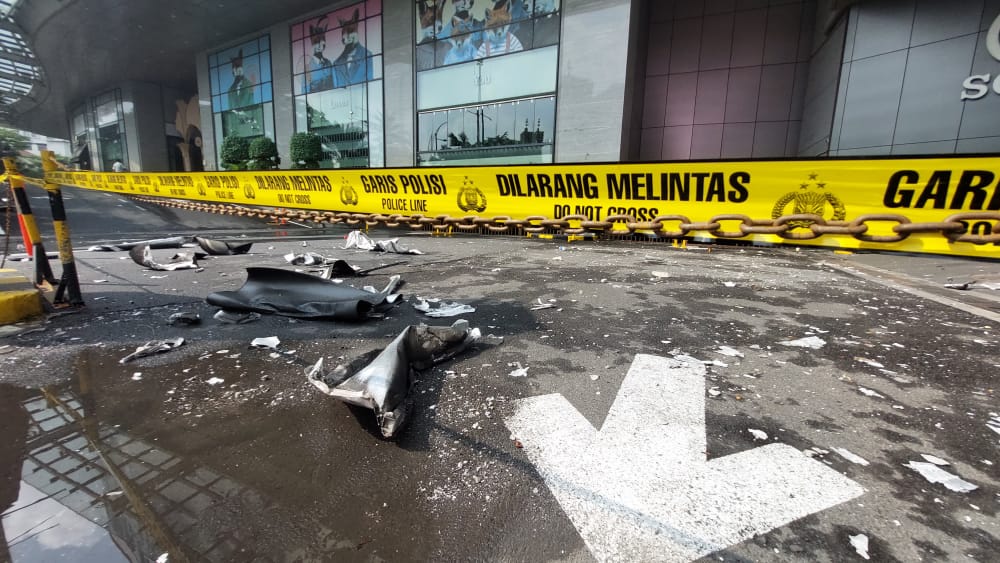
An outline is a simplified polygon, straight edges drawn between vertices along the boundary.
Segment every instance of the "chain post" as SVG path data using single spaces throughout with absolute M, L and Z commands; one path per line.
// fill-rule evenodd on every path
M 54 151 L 42 150 L 41 154 L 43 170 L 46 177 L 43 185 L 47 192 L 51 209 L 56 239 L 59 251 L 59 256 L 62 267 L 62 274 L 60 283 L 55 295 L 54 302 L 58 304 L 67 303 L 71 306 L 78 307 L 84 304 L 82 297 L 72 246 L 69 227 L 67 221 L 64 204 L 59 184 L 49 182 L 47 178 L 49 172 L 55 172 L 58 167 L 56 163 Z
M 22 218 L 33 248 L 33 259 L 35 263 L 35 284 L 40 286 L 44 282 L 51 284 L 56 283 L 35 219 L 32 213 L 28 197 L 24 185 L 24 179 L 17 167 L 14 157 L 6 156 L 2 158 L 10 186 L 13 192 L 19 215 Z

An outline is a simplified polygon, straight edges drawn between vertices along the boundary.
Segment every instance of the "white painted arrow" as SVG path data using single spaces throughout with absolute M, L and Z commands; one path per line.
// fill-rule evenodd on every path
M 598 561 L 690 561 L 859 496 L 865 491 L 855 482 L 788 445 L 773 444 L 709 461 L 706 457 L 704 386 L 705 368 L 698 360 L 636 355 L 602 428 L 599 432 L 559 393 L 519 400 L 515 412 L 506 422 Z

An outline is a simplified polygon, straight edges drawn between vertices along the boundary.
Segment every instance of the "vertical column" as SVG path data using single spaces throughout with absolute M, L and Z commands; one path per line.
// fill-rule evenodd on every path
M 415 2 L 411 0 L 385 0 L 383 6 L 384 116 L 386 167 L 409 167 L 414 165 L 415 158 L 414 135 L 414 71 L 413 67 L 415 35 Z
M 295 131 L 295 111 L 291 77 L 293 72 L 289 25 L 283 24 L 269 28 L 271 53 L 270 60 L 271 64 L 275 140 L 279 156 L 282 160 L 281 167 L 286 169 L 291 165 L 290 152 L 290 146 L 291 138 Z
M 200 52 L 196 57 L 196 67 L 198 94 L 198 101 L 200 108 L 200 114 L 202 138 L 202 153 L 206 171 L 218 170 L 215 141 L 214 120 L 214 115 L 212 111 L 210 81 L 207 56 L 207 52 Z
M 24 182 L 13 157 L 3 157 L 3 163 L 12 189 L 19 214 L 23 218 L 25 227 L 32 242 L 34 255 L 35 269 L 35 283 L 40 285 L 44 282 L 55 283 L 55 281 L 39 231 L 31 210 L 30 203 L 24 188 Z
M 72 245 L 60 186 L 54 183 L 50 183 L 46 177 L 44 187 L 48 193 L 52 214 L 54 228 L 62 270 L 61 280 L 54 299 L 55 304 L 66 303 L 72 306 L 82 306 L 83 302 L 72 250 Z M 41 152 L 43 169 L 46 176 L 57 169 L 54 152 L 45 150 Z
M 629 90 L 626 83 L 630 40 L 632 33 L 632 3 L 640 0 L 562 0 L 563 22 L 560 44 L 555 149 L 555 162 L 616 161 L 621 160 L 623 147 L 623 121 L 631 121 L 631 116 L 625 116 L 625 97 Z

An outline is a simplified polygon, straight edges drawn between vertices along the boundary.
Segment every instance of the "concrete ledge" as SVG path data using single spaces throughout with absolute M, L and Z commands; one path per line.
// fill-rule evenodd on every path
M 31 282 L 16 270 L 4 269 L 0 271 L 0 325 L 15 323 L 42 314 L 44 310 L 41 295 Z

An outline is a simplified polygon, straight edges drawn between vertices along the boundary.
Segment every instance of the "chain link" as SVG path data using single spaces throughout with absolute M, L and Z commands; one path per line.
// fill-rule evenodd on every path
M 693 222 L 685 215 L 662 215 L 647 221 L 637 221 L 632 215 L 611 215 L 602 220 L 591 220 L 582 214 L 553 219 L 537 214 L 517 220 L 507 216 L 482 217 L 475 215 L 456 217 L 444 214 L 435 216 L 340 212 L 253 208 L 229 204 L 213 204 L 191 201 L 129 196 L 138 201 L 177 208 L 221 214 L 320 223 L 374 226 L 405 227 L 415 230 L 427 228 L 437 231 L 456 229 L 465 232 L 483 230 L 498 234 L 515 232 L 536 233 L 555 231 L 570 235 L 601 232 L 611 235 L 630 235 L 638 231 L 649 232 L 665 238 L 680 238 L 690 236 L 697 231 L 704 231 L 719 239 L 739 239 L 755 235 L 775 235 L 787 240 L 812 240 L 828 235 L 851 236 L 861 241 L 883 243 L 901 242 L 914 234 L 940 234 L 952 242 L 963 242 L 979 245 L 1000 243 L 1000 212 L 964 212 L 948 216 L 944 221 L 916 223 L 900 214 L 868 214 L 859 216 L 850 221 L 828 221 L 816 214 L 791 214 L 772 219 L 756 219 L 740 214 L 722 214 L 713 216 L 703 222 Z M 877 223 L 895 223 L 890 229 L 893 234 L 869 234 L 870 226 Z M 739 221 L 738 230 L 723 230 L 723 222 Z M 666 230 L 667 223 L 676 223 L 676 230 Z

